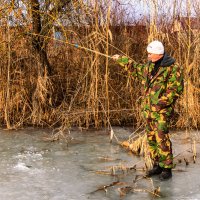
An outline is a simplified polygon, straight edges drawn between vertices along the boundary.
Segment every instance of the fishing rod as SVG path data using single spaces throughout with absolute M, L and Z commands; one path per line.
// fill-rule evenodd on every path
M 58 39 L 47 36 L 44 36 L 39 34 L 31 33 L 27 33 L 30 35 L 37 36 L 41 37 L 45 39 L 49 39 L 53 40 L 52 39 L 59 42 L 67 44 L 76 48 L 83 49 L 87 51 L 88 51 L 101 55 L 105 57 L 111 58 L 113 57 L 108 55 L 95 50 L 91 49 L 88 48 L 80 45 L 76 43 L 72 43 L 67 41 L 65 41 Z
M 92 49 L 90 49 L 86 47 L 82 46 L 77 43 L 73 43 L 66 41 L 65 41 L 58 39 L 47 36 L 41 35 L 42 34 L 31 33 L 27 33 L 30 35 L 38 36 L 43 38 L 45 39 L 49 39 L 53 40 L 52 39 L 59 42 L 67 44 L 76 48 L 82 49 L 90 52 L 98 54 L 105 57 L 113 59 L 113 56 L 108 55 Z M 123 55 L 132 60 L 134 60 L 129 56 L 125 54 L 125 53 L 120 50 L 120 51 Z M 113 45 L 109 43 L 109 45 L 118 50 L 119 50 L 119 49 L 114 46 Z

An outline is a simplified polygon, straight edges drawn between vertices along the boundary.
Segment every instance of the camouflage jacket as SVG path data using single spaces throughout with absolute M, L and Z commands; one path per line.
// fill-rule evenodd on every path
M 125 57 L 120 57 L 117 61 L 120 65 L 124 66 L 125 70 L 129 71 L 132 75 L 137 77 L 141 80 L 144 87 L 144 96 L 142 105 L 145 117 L 149 117 L 147 116 L 153 114 L 149 112 L 165 112 L 169 111 L 170 106 L 172 108 L 177 98 L 179 97 L 183 90 L 183 74 L 181 68 L 176 64 L 174 59 L 168 55 L 164 54 L 159 67 L 152 77 L 152 71 L 154 68 L 155 64 L 151 62 L 143 65 L 137 64 Z

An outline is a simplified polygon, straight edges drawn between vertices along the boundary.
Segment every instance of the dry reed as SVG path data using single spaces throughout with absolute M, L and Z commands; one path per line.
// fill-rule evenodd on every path
M 46 24 L 42 24 L 43 30 L 48 24 L 48 33 L 43 32 L 41 36 L 47 36 L 44 40 L 44 49 L 47 53 L 49 62 L 53 68 L 53 73 L 50 77 L 42 68 L 43 64 L 39 56 L 33 49 L 31 33 L 32 29 L 29 23 L 32 18 L 30 4 L 23 4 L 27 9 L 26 20 L 23 16 L 23 8 L 5 4 L 0 10 L 1 21 L 0 42 L 1 67 L 0 74 L 1 85 L 0 100 L 0 107 L 2 115 L 0 117 L 1 124 L 9 129 L 29 125 L 57 127 L 64 131 L 73 126 L 78 126 L 83 128 L 108 126 L 110 130 L 113 125 L 133 125 L 138 128 L 143 122 L 140 109 L 140 98 L 143 94 L 138 80 L 132 78 L 119 66 L 108 57 L 116 53 L 125 54 L 139 62 L 146 62 L 145 48 L 148 41 L 154 39 L 160 39 L 165 43 L 167 51 L 175 57 L 179 64 L 183 66 L 185 78 L 185 90 L 183 95 L 177 103 L 175 110 L 175 116 L 171 125 L 177 128 L 198 129 L 200 122 L 199 83 L 200 49 L 199 28 L 194 28 L 194 18 L 191 13 L 191 4 L 187 7 L 185 19 L 180 12 L 180 1 L 173 1 L 174 5 L 168 13 L 168 21 L 164 21 L 161 15 L 166 16 L 161 7 L 168 8 L 163 1 L 144 1 L 144 4 L 151 4 L 150 22 L 144 17 L 140 21 L 131 19 L 132 24 L 128 26 L 128 20 L 123 13 L 123 8 L 115 1 L 101 0 L 103 1 L 73 1 L 68 16 L 64 10 L 52 9 L 50 13 L 50 7 L 58 5 L 59 1 L 55 1 L 49 8 L 41 7 L 39 14 Z M 55 32 L 61 34 L 61 40 L 81 45 L 83 49 L 54 40 Z M 194 4 L 196 9 L 194 14 L 198 20 L 198 5 Z M 87 49 L 93 50 L 93 52 L 87 51 Z M 125 10 L 127 16 L 129 11 Z M 68 19 L 66 27 L 66 18 Z

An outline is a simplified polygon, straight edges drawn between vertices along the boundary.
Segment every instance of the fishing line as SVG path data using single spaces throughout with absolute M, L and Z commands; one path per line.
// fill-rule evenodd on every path
M 30 35 L 42 37 L 45 39 L 49 39 L 63 43 L 67 44 L 76 48 L 82 49 L 88 51 L 89 51 L 93 53 L 95 53 L 105 57 L 113 59 L 112 56 L 110 56 L 108 55 L 95 50 L 93 50 L 83 46 L 81 46 L 77 43 L 73 43 L 66 41 L 65 41 L 58 39 L 47 36 L 44 36 L 39 34 L 31 33 L 27 33 Z M 113 137 L 115 138 L 118 144 L 120 143 L 119 140 L 115 134 L 112 127 L 109 119 L 101 102 L 99 103 L 101 104 L 104 111 L 104 113 L 106 116 L 108 124 L 110 127 L 110 142 L 112 142 Z M 112 46 L 114 47 L 113 44 Z M 117 49 L 116 46 L 115 48 Z M 109 45 L 111 45 L 110 43 Z

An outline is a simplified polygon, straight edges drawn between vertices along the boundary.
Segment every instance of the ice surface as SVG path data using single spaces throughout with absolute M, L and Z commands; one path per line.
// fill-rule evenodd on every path
M 115 142 L 109 143 L 109 135 L 106 130 L 100 131 L 90 131 L 82 132 L 75 130 L 70 132 L 74 139 L 68 145 L 65 141 L 48 142 L 43 140 L 43 136 L 52 132 L 48 130 L 28 128 L 23 130 L 7 132 L 9 131 L 0 130 L 0 155 L 1 159 L 0 166 L 0 200 L 84 200 L 88 199 L 97 200 L 115 200 L 119 199 L 130 200 L 134 199 L 147 200 L 153 199 L 153 196 L 147 191 L 140 191 L 130 192 L 121 199 L 118 190 L 126 185 L 133 185 L 133 181 L 138 177 L 141 178 L 145 172 L 139 170 L 121 171 L 116 168 L 116 176 L 96 172 L 108 172 L 112 167 L 121 166 L 133 166 L 137 164 L 138 169 L 144 166 L 143 158 L 131 154 L 126 150 L 121 148 Z M 173 178 L 161 183 L 157 177 L 153 178 L 151 182 L 144 179 L 137 181 L 137 188 L 141 190 L 146 188 L 151 189 L 153 183 L 153 187 L 160 187 L 160 199 L 167 200 L 200 200 L 200 185 L 199 146 L 197 140 L 197 158 L 196 163 L 192 162 L 192 145 L 191 138 L 187 139 L 184 132 L 180 132 L 173 135 L 172 139 L 173 143 L 176 167 L 173 171 Z M 130 133 L 129 129 L 114 127 L 114 132 L 121 140 L 127 137 Z M 107 188 L 107 194 L 104 190 L 98 189 L 110 184 L 119 180 L 121 184 Z M 185 159 L 187 159 L 190 165 L 186 165 Z

